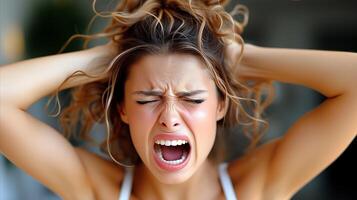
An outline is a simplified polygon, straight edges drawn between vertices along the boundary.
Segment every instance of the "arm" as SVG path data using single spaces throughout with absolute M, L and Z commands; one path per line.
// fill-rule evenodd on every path
M 354 88 L 355 88 L 357 80 L 356 74 L 357 70 L 357 54 L 348 52 L 327 51 L 313 50 L 283 49 L 285 48 L 270 48 L 258 47 L 247 43 L 242 63 L 243 74 L 247 76 L 273 80 L 288 83 L 304 85 L 315 90 L 329 98 L 336 97 L 346 93 L 355 92 Z
M 88 50 L 33 59 L 12 64 L 0 67 L 0 151 L 12 162 L 27 173 L 35 178 L 59 195 L 64 199 L 94 199 L 93 192 L 87 173 L 78 155 L 75 150 L 68 141 L 53 128 L 26 113 L 26 109 L 32 104 L 41 98 L 57 89 L 57 88 L 69 75 L 78 70 L 82 70 L 91 74 L 98 70 L 103 70 L 95 67 L 107 63 L 111 56 L 108 47 L 101 46 Z M 80 79 L 75 79 L 69 82 L 64 88 L 73 87 L 93 80 L 81 77 Z
M 87 50 L 80 51 L 44 57 L 27 60 L 20 62 L 7 65 L 0 67 L 0 102 L 25 110 L 31 105 L 43 97 L 55 91 L 66 78 L 76 71 L 81 70 L 90 74 L 94 74 L 103 71 L 105 66 L 107 66 L 116 53 L 113 45 L 106 45 L 104 46 L 100 46 Z M 96 80 L 95 78 L 78 77 L 70 80 L 61 88 L 64 89 L 70 88 Z
M 356 136 L 357 128 L 356 122 L 357 118 L 357 92 L 355 88 L 357 84 L 357 53 L 309 50 L 302 50 L 275 48 L 264 48 L 247 44 L 243 59 L 239 69 L 243 77 L 259 78 L 279 81 L 288 83 L 304 85 L 317 91 L 326 96 L 327 98 L 323 103 L 313 110 L 307 113 L 296 122 L 279 141 L 276 142 L 271 155 L 266 164 L 266 176 L 263 191 L 263 196 L 267 199 L 288 199 L 310 180 L 317 175 L 329 165 L 343 152 Z

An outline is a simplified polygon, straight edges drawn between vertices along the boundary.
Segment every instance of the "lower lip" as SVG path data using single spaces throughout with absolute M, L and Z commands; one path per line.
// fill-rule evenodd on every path
M 155 160 L 157 165 L 162 169 L 166 171 L 173 172 L 175 172 L 182 169 L 187 165 L 190 158 L 191 153 L 191 149 L 187 156 L 185 160 L 182 163 L 175 165 L 168 164 L 160 160 L 159 156 L 155 151 L 153 148 L 154 160 Z

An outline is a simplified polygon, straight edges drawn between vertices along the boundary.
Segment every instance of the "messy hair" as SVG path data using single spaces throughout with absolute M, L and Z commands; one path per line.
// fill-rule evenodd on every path
M 70 105 L 65 108 L 59 118 L 66 137 L 70 137 L 73 131 L 77 131 L 78 123 L 80 126 L 79 135 L 82 139 L 100 146 L 101 150 L 112 158 L 117 163 L 123 165 L 131 165 L 141 161 L 132 143 L 128 125 L 122 121 L 117 108 L 121 106 L 124 96 L 124 87 L 129 71 L 129 67 L 144 56 L 149 55 L 176 53 L 193 55 L 200 59 L 205 64 L 212 79 L 216 85 L 220 100 L 224 101 L 228 107 L 227 113 L 223 119 L 217 122 L 217 136 L 223 136 L 227 130 L 241 126 L 241 132 L 250 139 L 249 151 L 257 145 L 268 125 L 262 118 L 263 111 L 270 103 L 271 98 L 262 98 L 263 90 L 272 83 L 266 82 L 257 82 L 239 79 L 239 70 L 236 70 L 244 52 L 244 43 L 241 35 L 248 20 L 248 11 L 246 7 L 238 4 L 230 13 L 225 11 L 225 6 L 230 2 L 227 0 L 122 0 L 114 11 L 108 12 L 96 12 L 94 0 L 93 7 L 96 15 L 111 19 L 109 24 L 101 33 L 90 35 L 79 35 L 87 41 L 98 38 L 107 38 L 114 43 L 119 53 L 112 61 L 103 73 L 108 73 L 108 77 L 72 88 Z M 107 139 L 99 144 L 88 134 L 95 123 L 105 123 L 107 134 Z M 226 48 L 233 40 L 241 45 L 241 51 L 235 62 L 228 62 Z M 79 76 L 101 76 L 97 74 L 89 75 L 81 71 L 77 71 L 65 80 Z M 242 16 L 243 20 L 237 21 L 232 17 L 237 14 Z M 55 95 L 58 95 L 59 87 Z

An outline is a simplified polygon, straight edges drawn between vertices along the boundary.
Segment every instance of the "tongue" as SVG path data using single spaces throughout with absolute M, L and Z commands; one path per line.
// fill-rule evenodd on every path
M 168 161 L 177 160 L 178 160 L 182 157 L 183 153 L 183 145 L 177 146 L 166 146 L 160 145 L 161 147 L 161 151 L 164 159 Z

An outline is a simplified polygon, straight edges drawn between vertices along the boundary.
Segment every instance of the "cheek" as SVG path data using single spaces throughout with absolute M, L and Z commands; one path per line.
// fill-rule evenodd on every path
M 140 108 L 137 107 L 139 106 L 133 106 L 128 109 L 128 110 L 130 114 L 128 115 L 128 119 L 131 137 L 133 141 L 134 145 L 138 152 L 142 151 L 146 148 L 148 143 L 144 141 L 148 141 L 150 133 L 155 123 L 156 118 L 154 113 L 148 109 Z
M 215 132 L 213 131 L 215 130 L 211 129 L 215 127 L 211 126 L 215 124 L 215 117 L 213 112 L 207 108 L 202 108 L 195 110 L 196 111 L 190 113 L 188 122 L 189 120 L 190 125 L 194 132 L 197 137 L 200 136 L 206 136 L 210 135 Z
M 188 120 L 188 124 L 192 132 L 194 139 L 194 147 L 195 151 L 192 151 L 195 153 L 195 157 L 198 163 L 202 163 L 207 157 L 213 146 L 215 140 L 216 134 L 216 112 L 214 103 L 208 102 L 206 104 L 199 107 L 193 111 L 191 110 Z
M 151 110 L 145 107 L 133 106 L 131 110 L 130 108 L 130 115 L 128 116 L 129 124 L 133 124 L 137 125 L 139 124 L 145 126 L 146 124 L 150 124 L 150 122 L 154 121 L 154 119 L 155 113 Z
M 198 146 L 197 147 L 201 149 L 201 148 L 205 150 L 203 151 L 208 151 L 212 146 L 214 142 L 216 133 L 216 112 L 214 103 L 208 102 L 207 103 L 207 104 L 201 106 L 193 111 L 192 109 L 189 115 L 188 114 L 188 119 L 189 125 L 191 129 L 193 132 L 196 142 Z
M 196 128 L 197 133 L 206 135 L 212 132 L 215 133 L 215 131 L 211 129 L 213 128 L 211 127 L 215 127 L 216 121 L 216 114 L 214 102 L 207 102 L 206 104 L 199 107 L 191 111 L 189 115 L 189 121 L 193 127 L 197 127 Z

